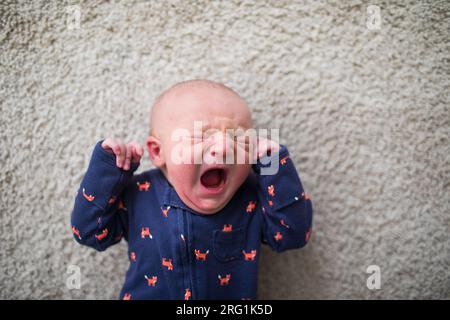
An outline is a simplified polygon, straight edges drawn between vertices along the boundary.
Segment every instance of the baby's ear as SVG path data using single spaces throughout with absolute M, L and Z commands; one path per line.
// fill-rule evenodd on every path
M 148 136 L 146 144 L 148 153 L 149 153 L 151 160 L 154 165 L 159 168 L 165 165 L 165 161 L 160 140 L 153 136 Z

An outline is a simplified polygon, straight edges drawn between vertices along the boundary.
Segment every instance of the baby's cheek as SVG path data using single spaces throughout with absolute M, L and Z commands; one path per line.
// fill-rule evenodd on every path
M 247 164 L 243 164 L 241 165 L 235 165 L 234 168 L 234 179 L 236 183 L 240 185 L 247 177 L 249 174 L 251 169 L 251 165 Z
M 173 165 L 171 169 L 172 169 L 170 173 L 172 179 L 170 179 L 179 185 L 181 184 L 186 187 L 190 187 L 194 184 L 197 179 L 197 169 L 195 165 L 191 165 L 182 164 L 178 165 Z

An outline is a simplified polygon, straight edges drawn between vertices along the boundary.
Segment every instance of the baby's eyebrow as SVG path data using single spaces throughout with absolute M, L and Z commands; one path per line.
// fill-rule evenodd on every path
M 189 130 L 192 132 L 198 132 L 200 128 L 202 132 L 203 132 L 212 128 L 211 124 L 203 122 L 204 121 L 194 121 L 193 125 L 193 129 Z M 201 128 L 200 126 L 201 124 Z
M 231 136 L 237 136 L 241 137 L 243 136 L 247 136 L 246 132 L 243 128 L 239 127 L 237 128 L 226 128 L 223 130 L 212 128 L 207 129 L 209 130 L 203 130 L 203 132 L 193 131 L 189 132 L 190 136 L 200 136 L 205 137 L 211 135 L 209 134 L 214 134 L 217 132 L 222 132 Z
M 210 123 L 206 122 L 201 122 L 201 126 L 202 127 L 198 126 L 198 122 L 194 124 L 194 128 L 190 130 L 189 131 L 191 135 L 200 134 L 204 135 L 203 134 L 208 131 L 213 132 L 221 131 L 225 133 L 230 133 L 235 134 L 242 135 L 242 132 L 246 132 L 246 128 L 244 126 L 230 123 L 229 125 L 223 128 L 217 128 L 211 125 Z
M 209 124 L 204 125 L 202 127 L 202 131 L 204 132 L 211 129 L 215 129 Z

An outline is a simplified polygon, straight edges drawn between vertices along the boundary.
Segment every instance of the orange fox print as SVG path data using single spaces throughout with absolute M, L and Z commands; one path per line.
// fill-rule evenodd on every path
M 150 230 L 149 227 L 142 227 L 141 232 L 141 237 L 143 240 L 146 236 L 147 237 L 151 239 L 153 238 L 151 232 L 150 234 Z
M 83 196 L 86 200 L 90 202 L 94 200 L 95 198 L 95 196 L 86 194 L 85 189 L 84 187 L 82 190 L 82 192 Z
M 195 249 L 194 251 L 195 253 L 196 259 L 199 260 L 206 261 L 206 258 L 209 252 L 209 251 L 208 249 L 205 253 L 201 253 L 200 250 Z
M 231 276 L 232 275 L 228 274 L 224 277 L 223 277 L 220 275 L 218 275 L 219 282 L 221 286 L 229 285 L 229 282 L 231 278 Z
M 155 287 L 157 282 L 157 276 L 153 276 L 150 278 L 146 275 L 144 276 L 147 281 L 148 286 L 152 286 Z
M 247 213 L 251 213 L 255 210 L 256 206 L 256 202 L 254 201 L 249 201 L 248 205 L 247 206 L 246 211 Z
M 310 197 L 306 192 L 302 192 L 301 197 L 305 200 L 309 200 L 310 198 Z
M 76 235 L 81 241 L 82 237 L 81 239 L 80 231 L 73 226 L 71 228 L 74 235 Z
M 280 223 L 281 225 L 287 228 L 290 228 L 289 225 L 286 224 L 283 218 L 282 220 L 281 218 Z
M 243 250 L 242 252 L 246 261 L 254 261 L 254 260 L 256 256 L 257 250 L 251 250 L 250 253 L 247 253 Z
M 163 215 L 167 218 L 168 217 L 168 213 L 170 209 L 170 206 L 169 206 L 165 209 L 161 208 Z
M 134 262 L 136 261 L 137 257 L 135 252 L 131 252 L 130 255 L 130 260 Z
M 275 236 L 274 234 L 274 238 L 276 241 L 280 241 L 283 237 L 281 233 L 280 232 L 276 232 Z
M 129 293 L 125 293 L 123 297 L 123 300 L 131 300 L 131 294 Z
M 149 188 L 151 184 L 149 183 L 151 182 L 146 181 L 142 183 L 137 182 L 138 190 L 141 191 L 148 191 Z
M 108 229 L 106 228 L 99 234 L 95 235 L 95 238 L 100 241 L 101 240 L 103 240 L 108 234 Z
M 273 185 L 269 185 L 271 186 L 268 186 L 268 192 L 270 196 L 274 197 L 275 195 L 275 187 Z
M 189 289 L 185 289 L 184 301 L 185 300 L 189 300 L 191 296 L 191 291 Z
M 273 201 L 271 200 L 268 201 L 269 206 L 273 206 Z
M 230 224 L 225 224 L 223 227 L 222 231 L 225 232 L 231 232 L 232 230 L 232 225 Z
M 312 230 L 311 227 L 309 227 L 306 233 L 305 237 L 305 241 L 308 242 L 310 238 Z
M 290 157 L 288 156 L 283 157 L 285 158 L 280 159 L 280 163 L 281 165 L 285 165 L 287 161 L 287 159 Z
M 168 268 L 168 270 L 173 270 L 172 259 L 170 259 L 162 258 L 162 266 L 164 266 Z

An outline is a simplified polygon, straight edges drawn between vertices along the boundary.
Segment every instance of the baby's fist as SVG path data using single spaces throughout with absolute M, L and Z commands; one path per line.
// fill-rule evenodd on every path
M 106 151 L 116 156 L 116 163 L 117 167 L 121 168 L 124 170 L 129 170 L 131 166 L 131 162 L 135 163 L 139 163 L 141 158 L 143 154 L 143 149 L 138 143 L 134 142 L 130 142 L 126 144 L 114 139 L 108 138 L 102 142 L 101 147 Z
M 254 141 L 254 154 L 253 156 L 255 160 L 259 159 L 265 156 L 269 156 L 276 153 L 280 151 L 280 145 L 274 141 L 272 140 L 260 137 L 256 137 Z

